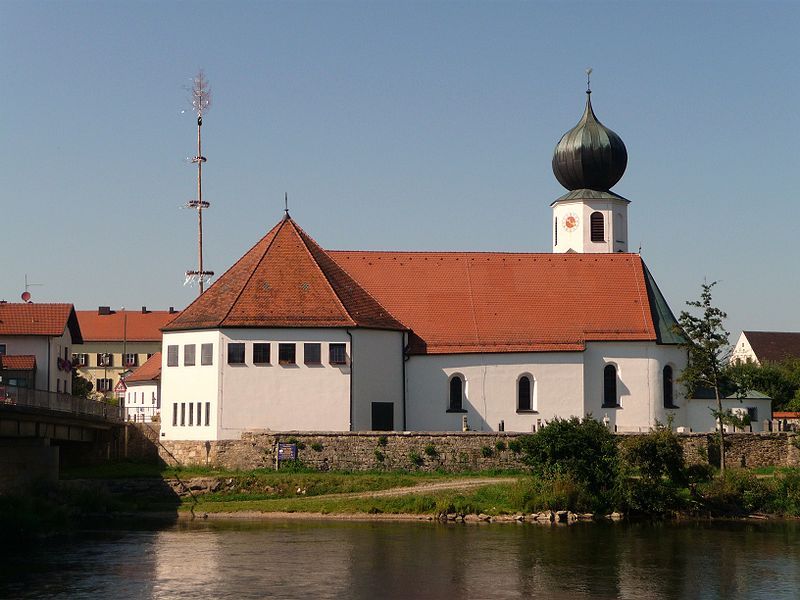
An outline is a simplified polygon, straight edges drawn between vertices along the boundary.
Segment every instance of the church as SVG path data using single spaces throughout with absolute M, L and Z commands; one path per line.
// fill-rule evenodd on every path
M 165 439 L 202 440 L 238 439 L 244 431 L 347 431 L 370 430 L 425 431 L 534 431 L 553 418 L 592 415 L 618 431 L 640 431 L 672 418 L 675 426 L 688 426 L 688 403 L 676 381 L 688 358 L 676 330 L 676 320 L 642 258 L 628 249 L 627 200 L 610 190 L 624 174 L 628 153 L 620 137 L 596 119 L 589 90 L 582 119 L 557 143 L 552 164 L 555 177 L 568 191 L 552 203 L 552 253 L 337 251 L 323 249 L 288 214 L 163 330 L 161 381 L 161 432 Z

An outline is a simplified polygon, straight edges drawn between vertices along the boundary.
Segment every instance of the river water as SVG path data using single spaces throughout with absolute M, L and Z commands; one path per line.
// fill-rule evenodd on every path
M 667 599 L 800 598 L 800 522 L 760 523 L 723 522 L 640 524 L 582 524 L 554 527 L 525 524 L 465 524 L 361 522 L 182 522 L 162 529 L 103 531 L 83 531 L 73 535 L 0 550 L 0 598 L 139 599 L 223 598 L 482 599 L 526 598 L 549 599 L 594 598 Z

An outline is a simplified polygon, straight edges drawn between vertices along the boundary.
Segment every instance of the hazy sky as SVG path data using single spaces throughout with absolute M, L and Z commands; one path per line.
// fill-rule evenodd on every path
M 184 307 L 197 293 L 183 285 L 183 271 L 196 267 L 196 213 L 178 208 L 195 195 L 195 168 L 184 159 L 195 154 L 195 126 L 184 88 L 201 66 L 212 84 L 213 105 L 204 122 L 204 190 L 213 207 L 205 213 L 206 266 L 220 274 L 281 218 L 285 191 L 295 220 L 326 249 L 551 251 L 551 202 L 564 192 L 550 170 L 551 153 L 560 136 L 577 122 L 583 110 L 586 66 L 593 67 L 593 104 L 599 119 L 622 136 L 629 153 L 628 170 L 614 190 L 629 199 L 630 250 L 639 249 L 676 314 L 686 299 L 697 297 L 704 278 L 720 281 L 715 298 L 729 314 L 728 329 L 798 330 L 798 199 L 795 185 L 800 169 L 799 3 L 509 2 L 12 2 L 0 0 L 0 210 L 4 251 L 0 266 L 0 299 L 18 301 L 28 273 L 34 301 L 71 301 L 78 307 Z

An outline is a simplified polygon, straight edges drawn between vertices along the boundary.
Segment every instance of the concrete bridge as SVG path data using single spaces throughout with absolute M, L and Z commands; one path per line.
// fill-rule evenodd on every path
M 57 480 L 60 464 L 77 464 L 104 460 L 116 455 L 118 451 L 119 427 L 122 423 L 120 408 L 107 403 L 44 391 L 0 385 L 0 490 L 16 488 L 36 479 Z

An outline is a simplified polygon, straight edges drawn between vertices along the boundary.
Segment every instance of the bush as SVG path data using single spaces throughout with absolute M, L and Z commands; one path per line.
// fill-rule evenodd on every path
M 759 479 L 753 474 L 745 471 L 735 470 L 727 470 L 723 475 L 712 480 L 700 489 L 700 495 L 707 508 L 714 512 L 727 514 L 732 513 L 736 514 L 758 512 L 770 512 L 774 508 L 773 503 L 775 480 L 765 480 Z
M 481 449 L 481 456 L 485 458 L 488 458 L 493 456 L 493 451 L 491 447 L 487 446 L 483 446 Z
M 606 427 L 597 421 L 588 416 L 582 420 L 574 417 L 567 420 L 555 419 L 534 434 L 520 437 L 524 462 L 529 465 L 533 473 L 544 479 L 551 479 L 559 475 L 569 476 L 573 481 L 583 482 L 588 493 L 594 496 L 605 494 L 613 489 L 618 474 L 618 450 L 613 436 Z
M 626 513 L 656 516 L 661 516 L 678 511 L 686 505 L 688 492 L 668 480 L 641 479 L 631 478 L 620 483 L 616 499 L 617 506 Z
M 686 477 L 683 447 L 675 434 L 670 428 L 658 425 L 656 429 L 648 434 L 631 437 L 623 440 L 621 456 L 627 466 L 633 469 L 645 480 L 651 483 L 659 482 L 664 478 L 678 485 L 684 484 Z
M 500 452 L 505 451 L 507 447 L 504 441 L 500 440 L 496 442 L 495 446 L 496 450 Z
M 513 440 L 508 443 L 508 449 L 517 454 L 521 453 L 522 447 L 521 443 L 517 440 Z
M 438 457 L 438 452 L 433 444 L 427 444 L 424 449 L 425 454 L 430 457 Z
M 385 456 L 382 451 L 376 448 L 374 452 L 374 454 L 376 461 L 381 463 L 385 461 Z
M 388 438 L 386 435 L 382 435 L 378 437 L 378 445 L 383 447 L 387 446 L 388 442 Z
M 323 446 L 320 442 L 315 442 L 311 444 L 311 449 L 315 451 L 315 452 L 319 452 L 323 450 Z
M 423 458 L 415 451 L 411 451 L 409 454 L 409 460 L 413 466 L 418 467 L 423 464 Z

